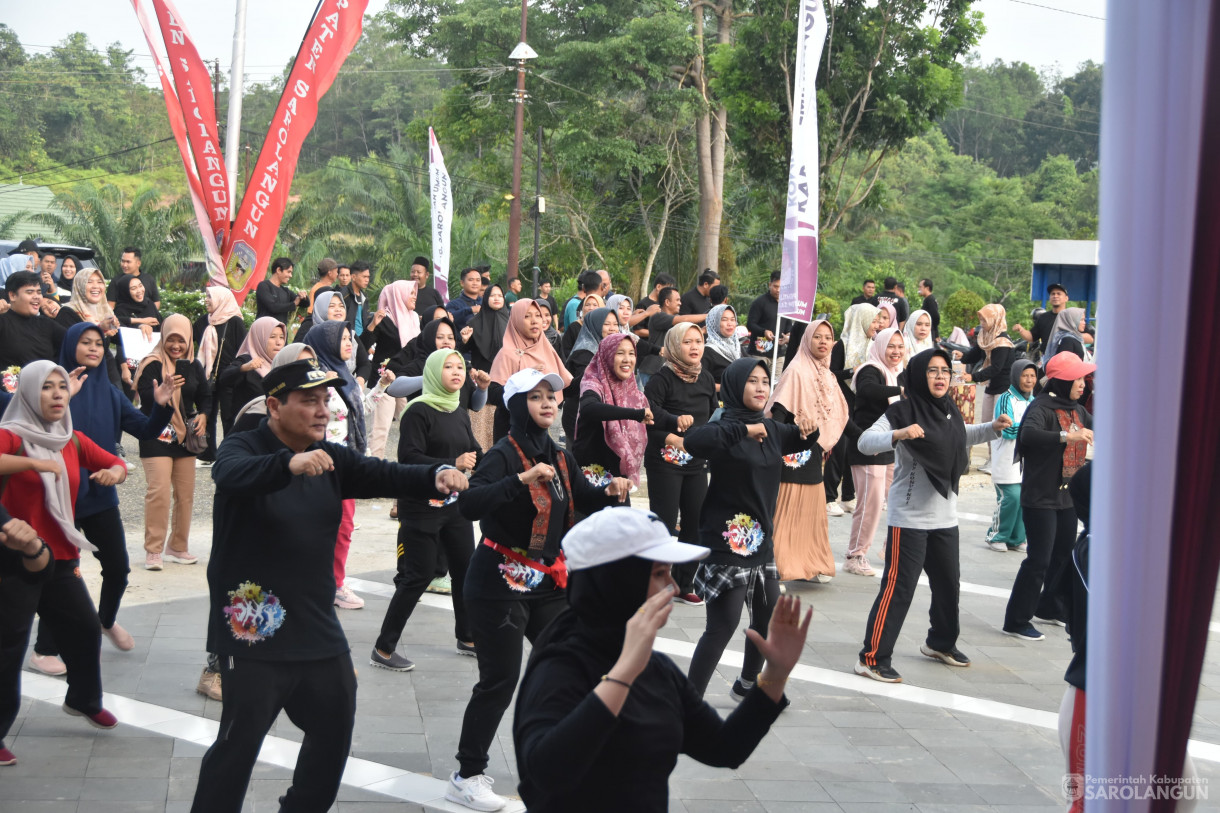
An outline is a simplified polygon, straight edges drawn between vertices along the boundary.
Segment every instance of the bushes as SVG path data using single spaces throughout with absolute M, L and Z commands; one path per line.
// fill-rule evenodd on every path
M 167 316 L 171 314 L 180 314 L 187 317 L 193 324 L 201 315 L 206 314 L 205 297 L 202 291 L 194 290 L 181 291 L 177 290 L 161 290 L 161 306 L 160 310 L 163 316 Z
M 838 301 L 826 295 L 818 293 L 815 299 L 814 316 L 821 313 L 827 313 L 827 318 L 835 332 L 836 337 L 840 335 L 842 329 L 844 318 L 844 309 L 840 306 Z
M 978 323 L 978 311 L 987 304 L 983 297 L 962 287 L 949 296 L 942 309 L 942 316 L 940 330 L 941 336 L 947 336 L 955 326 L 967 331 Z

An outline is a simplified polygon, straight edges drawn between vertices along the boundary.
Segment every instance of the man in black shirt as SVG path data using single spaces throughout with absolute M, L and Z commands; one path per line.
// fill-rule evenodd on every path
M 66 330 L 56 321 L 40 313 L 42 297 L 39 275 L 32 272 L 23 271 L 11 274 L 5 282 L 5 289 L 10 306 L 9 310 L 0 315 L 0 369 L 16 366 L 21 367 L 35 360 L 58 360 L 61 346 Z
M 681 297 L 681 306 L 680 313 L 684 315 L 691 314 L 705 314 L 709 312 L 712 306 L 709 294 L 712 287 L 719 284 L 720 280 L 716 274 L 708 269 L 699 275 L 695 286 Z
M 1027 330 L 1019 323 L 1013 325 L 1013 329 L 1026 341 L 1032 345 L 1037 345 L 1040 353 L 1045 354 L 1048 344 L 1052 338 L 1053 329 L 1058 314 L 1066 308 L 1069 301 L 1069 294 L 1066 288 L 1060 283 L 1052 283 L 1047 287 L 1048 301 L 1048 309 L 1037 317 L 1032 330 Z M 1083 333 L 1084 343 L 1091 344 L 1094 338 L 1088 333 Z
M 646 310 L 650 307 L 660 305 L 659 295 L 663 288 L 676 287 L 677 281 L 673 276 L 667 273 L 662 273 L 657 275 L 654 281 L 654 287 L 650 295 L 641 299 L 636 305 L 636 310 Z
M 466 478 L 452 466 L 398 464 L 359 454 L 342 445 L 323 442 L 328 418 L 328 388 L 338 382 L 310 358 L 274 369 L 264 379 L 267 417 L 257 429 L 228 436 L 221 445 L 212 472 L 216 487 L 212 557 L 208 567 L 210 600 L 207 648 L 220 656 L 223 702 L 219 736 L 203 758 L 192 810 L 196 813 L 239 813 L 263 739 L 282 709 L 304 733 L 293 784 L 280 800 L 282 810 L 327 810 L 335 800 L 350 749 L 354 724 L 356 683 L 349 645 L 334 610 L 333 558 L 343 499 L 418 495 L 443 498 L 466 487 Z
M 864 281 L 862 289 L 863 293 L 854 297 L 851 301 L 851 305 L 860 304 L 876 304 L 876 284 L 874 280 L 869 279 Z
M 273 260 L 270 271 L 266 278 L 256 286 L 257 317 L 270 316 L 287 325 L 304 296 L 285 287 L 290 280 L 294 269 L 292 260 L 286 257 L 280 257 Z
M 891 304 L 895 309 L 899 323 L 890 327 L 902 327 L 906 321 L 909 314 L 907 302 L 897 291 L 898 280 L 892 276 L 884 279 L 884 290 L 876 298 L 874 304 L 879 305 L 885 303 Z
M 774 333 L 778 315 L 778 300 L 781 283 L 781 272 L 775 270 L 771 275 L 768 289 L 752 302 L 748 311 L 747 324 L 750 334 L 749 353 L 754 356 L 767 357 L 771 355 L 776 337 Z M 781 331 L 779 342 L 781 346 L 787 345 L 787 331 Z
M 160 311 L 161 299 L 158 289 L 154 281 L 147 275 L 142 275 L 142 253 L 140 249 L 130 245 L 122 250 L 120 260 L 120 276 L 116 277 L 110 282 L 106 294 L 106 298 L 111 308 L 115 307 L 118 281 L 124 275 L 140 278 L 146 292 L 146 300 L 152 301 L 155 307 Z
M 430 273 L 432 266 L 430 259 L 422 256 L 416 256 L 413 261 L 410 271 L 410 279 L 417 284 L 416 312 L 420 317 L 421 327 L 431 320 L 436 308 L 446 306 L 438 290 L 428 284 Z
M 928 278 L 922 278 L 918 284 L 918 292 L 922 299 L 921 309 L 929 314 L 931 322 L 933 339 L 939 339 L 939 328 L 940 318 L 938 302 L 933 294 L 933 281 Z

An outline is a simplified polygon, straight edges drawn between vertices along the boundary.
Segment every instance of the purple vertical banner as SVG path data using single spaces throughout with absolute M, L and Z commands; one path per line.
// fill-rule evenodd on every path
M 827 23 L 822 0 L 802 0 L 799 15 L 793 112 L 792 147 L 781 265 L 781 285 L 778 304 L 779 316 L 810 322 L 814 313 L 818 274 L 819 160 L 816 88 L 815 81 L 827 32 Z

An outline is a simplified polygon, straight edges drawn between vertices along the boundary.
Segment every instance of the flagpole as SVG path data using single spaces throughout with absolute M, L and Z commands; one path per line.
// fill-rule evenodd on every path
M 236 0 L 235 30 L 234 35 L 225 148 L 225 161 L 228 178 L 230 199 L 234 201 L 238 200 L 238 158 L 240 150 L 240 127 L 244 89 L 244 65 L 246 30 L 246 16 L 247 0 Z

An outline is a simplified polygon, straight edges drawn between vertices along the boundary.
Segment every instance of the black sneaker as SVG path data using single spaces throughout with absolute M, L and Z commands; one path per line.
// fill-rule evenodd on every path
M 467 656 L 476 657 L 476 648 L 474 643 L 467 643 L 457 639 L 455 650 L 457 654 Z
M 966 667 L 970 666 L 970 659 L 959 650 L 955 648 L 945 651 L 938 651 L 925 644 L 920 646 L 920 652 L 926 656 L 940 661 L 948 665 L 958 667 Z
M 868 666 L 862 662 L 858 661 L 854 669 L 855 673 L 883 683 L 899 683 L 903 681 L 901 675 L 892 668 L 887 666 Z
M 736 678 L 730 690 L 729 695 L 730 699 L 738 703 L 742 701 L 746 696 L 749 690 L 749 689 L 743 686 L 740 678 Z
M 370 658 L 370 664 L 376 667 L 397 672 L 406 672 L 415 669 L 415 664 L 410 660 L 394 651 L 388 658 L 383 656 L 374 648 L 371 653 Z
M 1027 624 L 1023 627 L 1018 629 L 1013 629 L 1003 628 L 1004 634 L 1030 641 L 1041 641 L 1046 637 L 1031 624 Z

